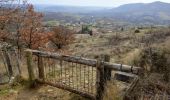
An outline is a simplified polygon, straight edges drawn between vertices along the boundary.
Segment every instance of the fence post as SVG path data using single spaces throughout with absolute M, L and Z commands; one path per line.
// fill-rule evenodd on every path
M 45 79 L 44 68 L 43 63 L 43 59 L 39 54 L 38 56 L 38 65 L 39 77 L 41 79 L 44 81 Z
M 109 69 L 105 67 L 104 68 L 104 73 L 105 81 L 110 80 L 111 80 L 111 69 Z M 110 62 L 110 56 L 108 55 L 104 55 L 103 60 L 106 62 Z
M 19 53 L 18 55 L 15 49 L 14 51 L 16 58 L 17 61 L 16 61 L 19 74 L 20 77 L 22 74 L 20 64 L 21 66 L 21 63 L 19 57 Z
M 35 77 L 33 67 L 32 54 L 32 52 L 28 51 L 26 51 L 27 65 L 29 77 L 30 86 L 34 85 Z
M 10 78 L 12 75 L 13 77 L 13 70 L 10 58 L 8 53 L 6 49 L 4 50 L 4 54 L 7 65 L 9 73 Z
M 105 82 L 104 79 L 105 81 L 104 76 L 104 67 L 102 62 L 101 59 L 98 59 L 96 68 L 98 69 L 96 70 L 97 72 L 96 78 L 97 76 L 96 85 L 96 100 L 102 100 L 103 99 L 104 87 Z

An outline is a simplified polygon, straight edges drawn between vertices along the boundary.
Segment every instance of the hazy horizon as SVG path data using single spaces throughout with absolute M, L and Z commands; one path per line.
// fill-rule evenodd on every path
M 74 0 L 76 1 L 70 0 L 61 0 L 63 1 L 59 0 L 49 0 L 51 1 L 47 0 L 42 0 L 41 2 L 37 0 L 30 0 L 30 3 L 36 4 L 49 5 L 55 5 L 70 6 L 87 6 L 102 7 L 116 7 L 124 4 L 135 3 L 149 3 L 158 1 L 158 0 L 134 0 L 136 1 L 122 0 L 117 1 L 113 0 L 115 1 L 111 0 L 99 0 L 101 1 L 97 0 L 92 0 L 88 1 L 84 0 Z M 161 2 L 163 2 L 170 3 L 170 0 L 159 0 Z

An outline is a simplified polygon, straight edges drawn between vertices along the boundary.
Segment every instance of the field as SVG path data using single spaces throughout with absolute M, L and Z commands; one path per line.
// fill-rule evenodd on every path
M 83 57 L 88 58 L 95 58 L 95 56 L 99 55 L 106 54 L 110 55 L 111 59 L 110 62 L 115 63 L 119 63 L 123 64 L 132 65 L 136 64 L 135 61 L 140 60 L 139 56 L 141 51 L 145 47 L 145 43 L 146 41 L 141 42 L 141 38 L 145 37 L 145 39 L 149 38 L 149 35 L 153 36 L 152 35 L 147 33 L 151 29 L 148 28 L 144 29 L 140 29 L 140 32 L 135 33 L 135 30 L 131 29 L 130 30 L 114 32 L 110 33 L 100 34 L 95 34 L 91 36 L 87 34 L 76 34 L 74 43 L 71 44 L 67 47 L 64 48 L 68 50 L 67 51 L 66 54 Z M 39 87 L 35 89 L 30 91 L 27 87 L 27 82 L 28 81 L 24 80 L 19 84 L 15 84 L 11 89 L 7 86 L 5 86 L 1 87 L 0 96 L 1 94 L 1 100 L 5 99 L 10 100 L 24 100 L 22 99 L 29 100 L 74 100 L 80 98 L 79 96 L 69 92 L 52 87 L 48 86 L 39 86 Z M 107 100 L 110 98 L 115 99 L 113 98 L 121 99 L 120 93 L 123 93 L 124 89 L 127 88 L 128 84 L 123 82 L 117 81 L 113 79 L 112 80 L 108 85 L 108 88 L 104 98 Z M 164 38 L 160 37 L 156 37 L 156 35 L 154 35 L 156 39 L 156 41 L 152 40 L 152 45 L 149 46 L 164 47 L 168 48 L 170 39 L 168 36 Z M 158 74 L 154 73 L 147 79 L 149 80 L 153 79 L 153 81 L 160 81 L 156 79 L 154 78 L 159 76 L 161 81 L 161 74 Z M 78 69 L 74 69 L 78 74 L 80 69 L 79 68 L 77 72 L 76 70 Z M 156 28 L 152 30 L 161 30 L 158 28 Z M 114 72 L 112 74 L 114 78 Z M 70 76 L 69 73 L 67 76 L 71 77 Z M 21 67 L 25 66 L 26 68 L 25 64 Z M 116 96 L 118 93 L 120 95 Z M 26 73 L 26 69 L 24 68 L 25 71 Z M 164 28 L 162 29 L 166 29 L 168 28 Z M 110 96 L 112 95 L 116 95 L 114 96 Z M 147 70 L 150 69 L 149 67 Z M 76 84 L 78 85 L 82 84 L 80 83 L 81 84 Z M 74 81 L 75 83 L 75 78 Z
M 82 1 L 65 2 L 68 0 L 58 1 L 49 1 L 45 0 L 40 2 L 38 1 L 34 2 L 31 0 L 1 0 L 0 3 L 0 100 L 88 100 L 88 98 L 95 100 L 169 100 L 170 92 L 170 11 L 169 13 L 170 3 L 166 2 L 157 1 L 145 4 L 143 0 L 138 3 L 132 3 L 132 1 L 125 1 L 114 3 L 114 1 L 97 1 L 93 0 L 82 3 Z
M 115 50 L 112 45 L 107 45 L 109 41 L 108 40 L 109 37 L 115 36 L 115 33 L 110 33 L 106 34 L 96 34 L 95 36 L 83 35 L 80 34 L 76 35 L 76 39 L 73 44 L 72 44 L 65 48 L 69 48 L 68 53 L 69 53 L 75 56 L 79 56 L 89 58 L 93 58 L 98 55 L 105 54 L 111 54 L 111 62 L 115 62 L 115 61 L 118 57 L 117 55 L 115 56 L 113 51 Z M 32 90 L 27 89 L 27 81 L 24 80 L 19 86 L 17 84 L 11 89 L 7 87 L 3 87 L 1 90 L 0 95 L 1 95 L 1 99 L 7 99 L 11 100 L 12 98 L 14 99 L 21 100 L 25 99 L 26 100 L 37 100 L 38 98 L 42 100 L 46 99 L 53 100 L 57 100 L 55 99 L 62 100 L 67 100 L 68 97 L 71 100 L 72 97 L 75 100 L 75 97 L 79 98 L 81 97 L 77 96 L 76 95 L 69 92 L 64 91 L 59 89 L 48 86 L 41 86 L 32 91 Z M 114 86 L 112 87 L 118 89 L 114 91 L 115 95 L 118 91 L 122 91 L 124 89 L 125 89 L 128 84 L 116 81 L 117 80 L 112 80 L 111 84 Z M 24 78 L 27 78 L 28 74 L 27 73 L 27 67 L 25 64 L 25 60 L 23 60 L 22 63 L 22 69 Z M 77 71 L 75 72 L 80 73 L 79 70 L 81 69 L 75 69 L 74 67 L 74 71 Z M 84 71 L 83 73 L 83 67 L 82 65 L 82 69 L 81 73 L 83 78 Z M 84 83 L 89 84 L 88 82 L 88 79 L 87 77 L 85 78 L 87 82 Z M 78 79 L 73 79 L 74 83 L 76 80 L 79 81 L 79 76 Z M 77 85 L 75 84 L 74 85 L 76 86 L 81 84 L 81 83 L 79 84 L 77 81 Z M 113 71 L 113 76 L 111 77 L 114 77 L 114 73 Z M 90 76 L 90 72 L 89 75 L 87 76 Z M 49 71 L 48 68 L 47 71 Z M 68 72 L 69 71 L 65 72 L 68 73 Z M 94 75 L 96 74 L 94 73 L 93 73 Z M 66 75 L 69 76 L 71 75 Z M 64 77 L 66 76 L 61 76 Z M 110 84 L 109 87 L 111 86 Z

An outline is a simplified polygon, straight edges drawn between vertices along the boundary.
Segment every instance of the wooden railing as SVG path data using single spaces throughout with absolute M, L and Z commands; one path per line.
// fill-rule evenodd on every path
M 0 85 L 2 85 L 10 83 L 13 79 L 14 77 L 22 75 L 21 74 L 20 63 L 18 57 L 18 55 L 15 49 L 0 48 L 0 63 L 1 61 L 0 66 Z
M 35 80 L 38 82 L 44 84 L 46 84 L 62 89 L 81 95 L 81 96 L 95 100 L 102 100 L 103 96 L 103 90 L 104 92 L 106 82 L 111 79 L 111 75 L 112 70 L 114 70 L 133 73 L 134 74 L 138 74 L 141 68 L 137 67 L 119 64 L 109 63 L 108 57 L 106 56 L 104 57 L 105 59 L 98 58 L 97 60 L 93 59 L 86 59 L 86 58 L 63 55 L 56 53 L 46 52 L 34 50 L 26 50 L 27 61 L 29 76 L 29 78 L 32 84 Z

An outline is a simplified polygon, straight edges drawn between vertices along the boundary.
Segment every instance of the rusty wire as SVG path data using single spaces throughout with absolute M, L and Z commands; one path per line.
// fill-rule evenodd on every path
M 79 64 L 71 62 L 63 61 L 62 59 L 58 60 L 54 60 L 50 58 L 43 58 L 44 69 L 45 79 L 46 81 L 51 82 L 55 84 L 61 84 L 59 85 L 64 86 L 72 88 L 72 89 L 77 91 L 81 91 L 85 93 L 94 94 L 94 87 L 95 89 L 94 82 L 96 81 L 94 77 L 95 74 L 93 73 L 95 72 L 94 67 L 85 65 L 83 64 Z

